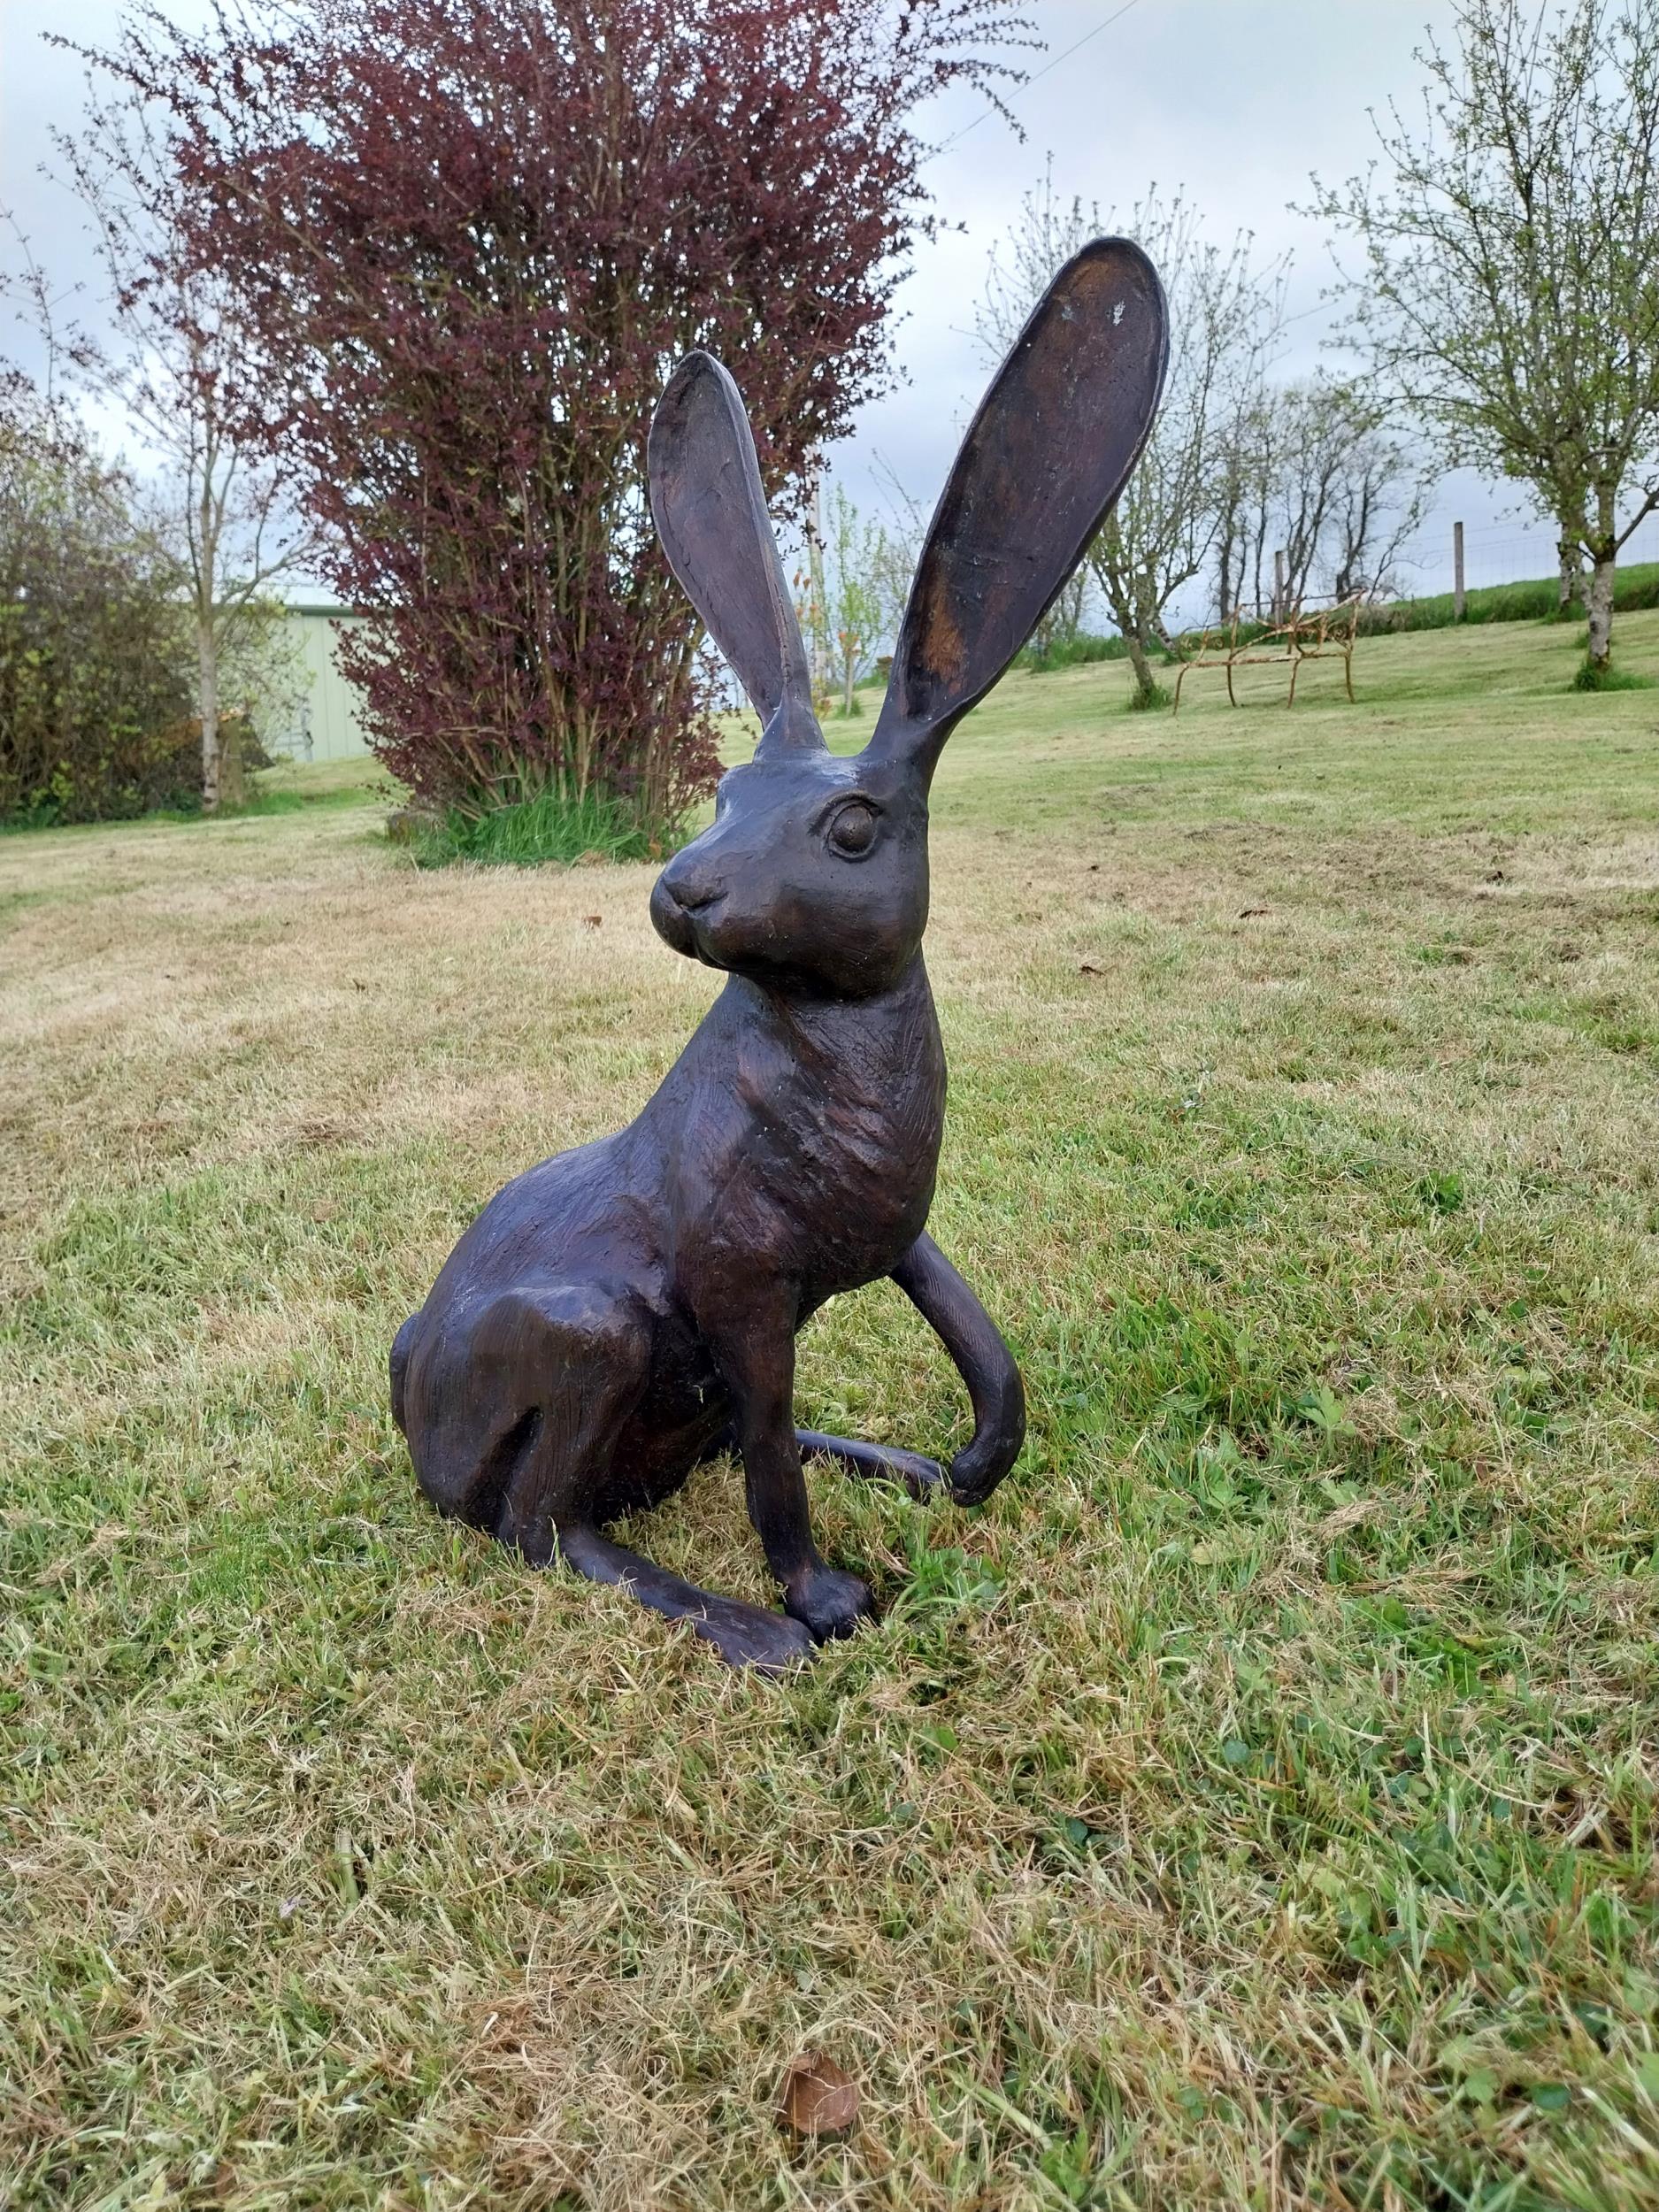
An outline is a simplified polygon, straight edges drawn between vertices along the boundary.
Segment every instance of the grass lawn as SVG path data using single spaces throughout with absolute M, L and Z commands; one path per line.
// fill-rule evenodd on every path
M 948 2208 L 1377 2207 L 1382 2212 L 1659 2207 L 1659 691 L 1569 695 L 1579 641 L 1562 627 L 1508 626 L 1363 642 L 1349 710 L 1336 664 L 1309 670 L 1294 714 L 1262 670 L 1233 713 L 1218 677 L 1191 679 L 1179 718 L 1126 715 L 1121 664 L 1008 681 L 951 745 L 936 785 L 932 960 L 954 1084 L 935 1231 L 1022 1355 L 1034 1416 L 1023 1464 L 978 1517 L 812 1472 L 821 1540 L 877 1585 L 884 1620 L 782 1686 L 724 1671 L 695 1639 L 559 1571 L 538 1576 L 425 1506 L 386 1407 L 385 1352 L 465 1221 L 511 1173 L 630 1117 L 672 1060 L 715 984 L 649 933 L 647 866 L 418 872 L 386 842 L 360 776 L 296 780 L 291 807 L 250 819 L 0 840 L 0 1406 L 4 1869 L 0 1945 L 0 2205 L 20 2208 Z M 801 1419 L 935 1451 L 966 1432 L 960 1387 L 898 1293 L 879 1287 L 834 1305 L 804 1340 Z M 718 1467 L 631 1536 L 659 1560 L 741 1595 L 766 1594 L 733 1470 Z M 794 2150 L 773 2119 L 785 2067 L 812 2046 L 862 2085 L 863 2125 L 848 2143 Z M 1620 620 L 1624 664 L 1659 672 L 1659 612 Z

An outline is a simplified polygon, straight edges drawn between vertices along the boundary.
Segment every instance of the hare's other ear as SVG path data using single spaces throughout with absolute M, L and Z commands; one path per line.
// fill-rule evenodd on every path
M 742 685 L 763 725 L 764 743 L 822 745 L 811 710 L 810 676 L 798 625 L 788 597 L 761 483 L 753 439 L 738 388 L 724 367 L 706 352 L 692 352 L 675 370 L 655 411 L 648 439 L 648 470 L 653 516 L 670 565 Z
M 1155 269 L 1138 246 L 1119 238 L 1094 240 L 1061 269 L 1002 365 L 972 423 L 934 515 L 896 645 L 888 691 L 869 752 L 912 761 L 926 778 L 956 720 L 981 698 L 1010 664 L 1078 563 L 1129 476 L 1150 429 L 1162 388 L 1168 351 L 1165 300 Z

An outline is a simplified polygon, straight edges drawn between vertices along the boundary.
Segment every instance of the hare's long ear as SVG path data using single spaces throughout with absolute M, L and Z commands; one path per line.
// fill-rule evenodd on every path
M 738 388 L 724 367 L 709 354 L 688 354 L 672 376 L 654 414 L 647 446 L 652 513 L 670 565 L 741 681 L 763 725 L 763 748 L 822 747 L 824 743 L 811 710 L 810 674 L 801 634 L 787 588 L 761 484 L 753 439 Z
M 935 512 L 896 644 L 887 695 L 868 751 L 872 756 L 911 761 L 926 780 L 954 725 L 1002 675 L 1079 561 L 1126 481 L 1148 434 L 1162 389 L 1168 349 L 1166 307 L 1159 278 L 1142 250 L 1125 239 L 1094 240 L 1061 269 L 1002 365 L 972 421 Z

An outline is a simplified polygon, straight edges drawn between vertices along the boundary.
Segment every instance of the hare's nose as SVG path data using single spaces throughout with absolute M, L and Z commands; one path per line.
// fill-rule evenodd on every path
M 687 912 L 696 912 L 714 903 L 721 895 L 722 887 L 709 876 L 694 874 L 688 871 L 680 874 L 671 866 L 660 879 L 663 887 L 674 902 Z

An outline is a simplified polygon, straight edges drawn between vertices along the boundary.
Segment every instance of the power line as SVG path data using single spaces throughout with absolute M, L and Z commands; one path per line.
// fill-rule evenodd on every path
M 1022 92 L 1033 85 L 1130 12 L 1138 4 L 1138 0 L 1124 0 L 1124 4 L 1110 15 L 1025 81 L 1019 88 Z M 1003 111 L 995 107 L 989 107 L 933 150 L 926 158 L 931 160 L 953 147 L 990 117 Z

